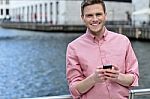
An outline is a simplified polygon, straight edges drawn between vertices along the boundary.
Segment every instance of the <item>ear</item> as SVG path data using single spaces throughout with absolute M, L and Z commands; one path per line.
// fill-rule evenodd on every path
M 82 15 L 81 14 L 81 19 L 84 20 L 84 16 Z
M 81 15 L 81 19 L 84 23 L 84 15 Z

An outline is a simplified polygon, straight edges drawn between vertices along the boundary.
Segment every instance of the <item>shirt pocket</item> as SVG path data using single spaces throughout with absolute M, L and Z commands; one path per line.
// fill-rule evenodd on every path
M 121 72 L 124 73 L 125 71 L 125 57 L 123 55 L 119 54 L 114 54 L 116 55 L 108 55 L 107 58 L 110 63 L 111 64 L 118 67 Z

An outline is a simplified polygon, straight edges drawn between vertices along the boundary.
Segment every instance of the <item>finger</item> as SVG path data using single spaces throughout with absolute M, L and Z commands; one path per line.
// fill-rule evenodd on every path
M 104 74 L 105 70 L 101 68 L 96 68 L 97 75 L 98 74 Z
M 118 78 L 119 74 L 120 73 L 106 73 L 108 72 L 104 73 L 105 76 L 113 78 Z
M 102 67 L 100 66 L 95 67 L 98 69 L 102 69 Z
M 112 69 L 114 70 L 118 70 L 120 69 L 116 66 L 112 65 Z

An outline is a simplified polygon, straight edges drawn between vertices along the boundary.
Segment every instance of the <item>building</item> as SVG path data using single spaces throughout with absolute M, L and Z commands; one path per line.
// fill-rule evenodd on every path
M 55 0 L 15 0 L 17 1 L 11 0 L 10 3 L 11 8 L 11 12 L 12 20 L 10 21 L 17 22 L 37 22 L 44 23 L 57 24 L 59 23 L 60 24 L 64 23 L 64 18 L 63 14 L 64 10 L 65 10 L 63 6 L 64 6 L 64 2 L 60 2 Z M 60 7 L 61 4 L 61 9 Z
M 10 8 L 9 3 L 10 3 L 9 0 L 0 0 L 0 20 L 5 20 L 10 19 L 9 13 L 10 15 L 9 6 Z
M 80 17 L 80 5 L 82 1 L 83 0 L 10 0 L 10 11 L 11 21 L 16 22 L 29 22 L 53 24 L 74 24 L 72 25 L 79 24 L 83 24 Z M 111 1 L 107 0 L 105 1 L 107 10 L 108 21 L 128 21 L 127 12 L 130 14 L 132 11 L 132 6 L 131 2 L 123 2 Z M 124 9 L 119 9 L 122 8 Z
M 140 26 L 145 24 L 146 25 L 150 25 L 150 13 L 149 12 L 147 13 L 142 13 L 144 14 L 140 13 L 142 14 L 132 15 L 133 21 L 136 26 Z M 133 8 L 132 7 L 133 11 L 133 12 L 138 11 L 144 9 L 150 9 L 150 0 L 141 0 L 143 1 L 139 0 L 132 0 L 132 4 Z

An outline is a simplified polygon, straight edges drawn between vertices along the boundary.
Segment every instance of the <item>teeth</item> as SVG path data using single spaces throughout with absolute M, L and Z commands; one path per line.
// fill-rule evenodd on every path
M 91 24 L 94 26 L 99 25 L 97 24 Z
M 94 23 L 93 23 L 90 25 L 96 26 L 100 24 L 101 23 L 96 22 Z

